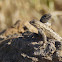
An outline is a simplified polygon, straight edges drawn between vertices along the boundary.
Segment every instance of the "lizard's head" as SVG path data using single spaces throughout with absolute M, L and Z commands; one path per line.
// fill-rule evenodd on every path
M 46 14 L 42 16 L 40 20 L 40 22 L 44 23 L 49 22 L 47 21 L 51 18 L 51 14 Z

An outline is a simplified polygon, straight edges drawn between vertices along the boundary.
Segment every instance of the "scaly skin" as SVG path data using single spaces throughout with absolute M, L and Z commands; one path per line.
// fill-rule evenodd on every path
M 44 40 L 46 40 L 46 37 L 49 37 L 49 38 L 56 39 L 56 40 L 61 41 L 62 39 L 58 34 L 54 32 L 53 30 L 43 23 L 40 22 L 40 21 L 36 21 L 36 20 L 30 21 L 30 24 L 31 24 L 38 29 L 39 32 L 40 32 L 41 36 L 43 34 Z M 39 31 L 42 30 L 44 33 L 41 32 Z M 41 29 L 39 30 L 39 29 Z M 44 36 L 45 35 L 45 36 Z M 46 42 L 46 41 L 45 42 Z

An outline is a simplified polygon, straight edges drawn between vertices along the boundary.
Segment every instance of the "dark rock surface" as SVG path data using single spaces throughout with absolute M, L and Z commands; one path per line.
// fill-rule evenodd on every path
M 10 36 L 9 35 L 9 39 L 8 37 L 5 39 L 0 40 L 0 62 L 61 62 L 62 61 L 62 57 L 60 56 L 59 55 L 59 54 L 57 56 L 57 51 L 59 53 L 60 51 L 59 52 L 60 48 L 57 46 L 62 44 L 60 43 L 62 42 L 57 41 L 53 39 L 48 39 L 48 43 L 47 41 L 45 48 L 43 45 L 42 37 L 41 39 L 38 34 L 29 32 L 28 30 L 27 32 L 23 33 L 22 34 L 18 36 L 17 34 L 15 35 L 12 36 L 14 37 Z

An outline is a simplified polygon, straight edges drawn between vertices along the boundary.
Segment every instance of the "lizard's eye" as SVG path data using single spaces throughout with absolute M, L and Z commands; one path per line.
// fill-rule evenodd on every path
M 42 16 L 45 17 L 46 17 L 46 15 Z
M 51 14 L 46 14 L 41 17 L 43 18 L 47 18 L 51 17 Z
M 47 14 L 46 14 L 41 17 L 43 19 L 47 18 Z

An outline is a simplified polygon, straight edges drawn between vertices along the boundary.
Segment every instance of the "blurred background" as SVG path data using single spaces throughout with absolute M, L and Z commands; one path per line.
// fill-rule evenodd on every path
M 46 13 L 51 13 L 52 17 L 51 21 L 50 21 L 52 25 L 51 28 L 55 31 L 61 36 L 62 36 L 62 0 L 0 0 L 0 32 L 3 30 L 8 28 L 12 26 L 17 20 L 21 20 L 23 23 L 20 25 L 23 26 L 21 25 L 27 21 L 31 21 L 29 20 L 35 19 L 40 20 L 41 16 Z

